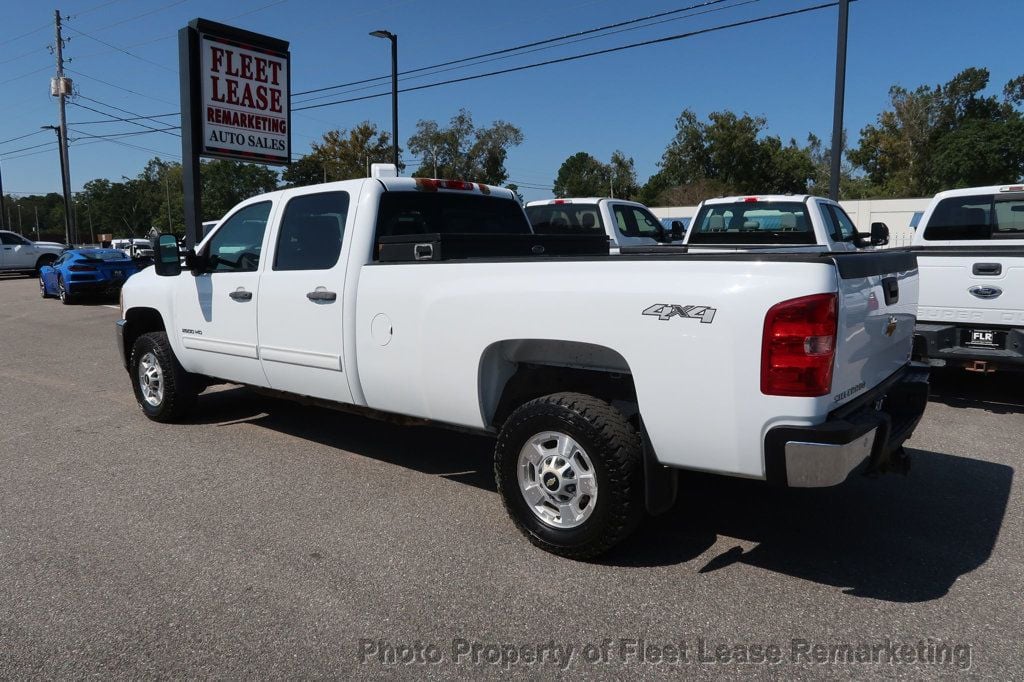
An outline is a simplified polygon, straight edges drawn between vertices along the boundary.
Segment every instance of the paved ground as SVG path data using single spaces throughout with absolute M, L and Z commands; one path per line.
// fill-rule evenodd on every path
M 938 376 L 934 400 L 912 442 L 915 465 L 908 478 L 858 479 L 831 491 L 779 491 L 751 482 L 694 476 L 684 480 L 682 500 L 671 513 L 654 521 L 600 564 L 575 563 L 544 554 L 521 539 L 505 516 L 491 479 L 489 440 L 427 428 L 403 428 L 258 397 L 236 387 L 206 394 L 191 425 L 165 426 L 147 421 L 136 406 L 115 354 L 113 324 L 118 311 L 101 305 L 67 306 L 39 299 L 34 280 L 0 278 L 0 676 L 301 676 L 442 678 L 498 675 L 504 666 L 533 677 L 572 676 L 928 676 L 951 673 L 1007 679 L 1020 676 L 1024 577 L 1021 481 L 1024 391 L 1013 377 Z M 851 645 L 853 660 L 823 663 L 831 648 Z M 735 662 L 741 657 L 780 659 L 775 665 Z M 673 661 L 668 645 L 685 648 L 686 662 Z

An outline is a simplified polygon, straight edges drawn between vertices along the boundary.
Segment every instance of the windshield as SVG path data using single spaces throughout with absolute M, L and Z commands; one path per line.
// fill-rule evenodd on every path
M 600 215 L 597 204 L 573 203 L 528 206 L 525 210 L 528 218 L 536 234 L 604 234 L 604 229 L 601 223 Z
M 807 206 L 802 202 L 788 202 L 738 201 L 726 203 L 716 203 L 703 206 L 694 219 L 688 241 L 693 244 L 815 244 L 815 239 L 812 226 L 807 214 Z

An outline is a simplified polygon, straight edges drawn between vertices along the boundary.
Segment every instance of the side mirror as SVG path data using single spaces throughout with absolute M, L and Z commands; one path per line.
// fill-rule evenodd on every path
M 671 222 L 671 241 L 675 242 L 683 240 L 684 229 L 683 222 L 676 220 Z
M 656 228 L 655 233 L 654 239 L 658 242 L 663 243 L 667 241 L 667 234 L 663 226 L 659 224 Z
M 161 234 L 157 241 L 157 246 L 154 263 L 154 269 L 157 275 L 162 276 L 178 276 L 181 272 L 181 261 L 178 246 L 177 238 L 172 234 Z
M 871 224 L 870 241 L 870 245 L 875 246 L 881 246 L 889 244 L 889 229 L 885 223 L 880 222 L 876 222 Z

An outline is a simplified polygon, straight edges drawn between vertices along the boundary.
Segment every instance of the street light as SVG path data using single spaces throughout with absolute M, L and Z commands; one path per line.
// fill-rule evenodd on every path
M 393 161 L 397 170 L 399 166 L 398 125 L 398 87 L 397 54 L 397 35 L 385 30 L 377 30 L 370 33 L 371 36 L 388 39 L 391 43 L 392 87 L 392 125 L 393 147 Z

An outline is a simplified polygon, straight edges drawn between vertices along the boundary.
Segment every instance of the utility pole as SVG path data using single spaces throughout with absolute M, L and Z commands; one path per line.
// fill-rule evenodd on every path
M 167 204 L 168 230 L 169 234 L 174 232 L 171 217 L 171 207 L 169 189 L 168 173 L 166 168 L 164 168 L 165 189 Z M 92 230 L 91 217 L 91 211 L 90 214 L 90 230 Z
M 21 205 L 19 201 L 17 205 L 18 211 L 18 216 L 19 220 L 18 222 L 19 230 L 19 234 L 23 234 L 22 216 L 21 209 Z
M 70 92 L 72 82 L 64 77 L 63 45 L 62 28 L 60 11 L 55 9 L 55 37 L 56 74 L 51 87 L 51 94 L 58 97 L 59 123 L 58 135 L 60 148 L 63 192 L 65 209 L 66 243 L 71 244 L 72 236 L 77 234 L 73 213 L 71 209 L 72 200 L 67 138 L 66 105 L 66 97 Z
M 0 166 L 0 228 L 11 229 L 9 210 L 6 209 L 6 202 L 3 190 L 2 163 Z M 4 224 L 4 214 L 7 213 L 7 220 Z
M 35 218 L 35 225 L 36 241 L 39 241 L 39 233 L 38 210 L 38 205 L 34 206 Z
M 839 201 L 841 165 L 843 149 L 843 123 L 847 46 L 848 21 L 849 13 L 849 0 L 839 0 L 839 13 L 837 43 L 836 74 L 834 100 L 834 113 L 831 155 L 830 186 L 829 198 L 835 201 Z

